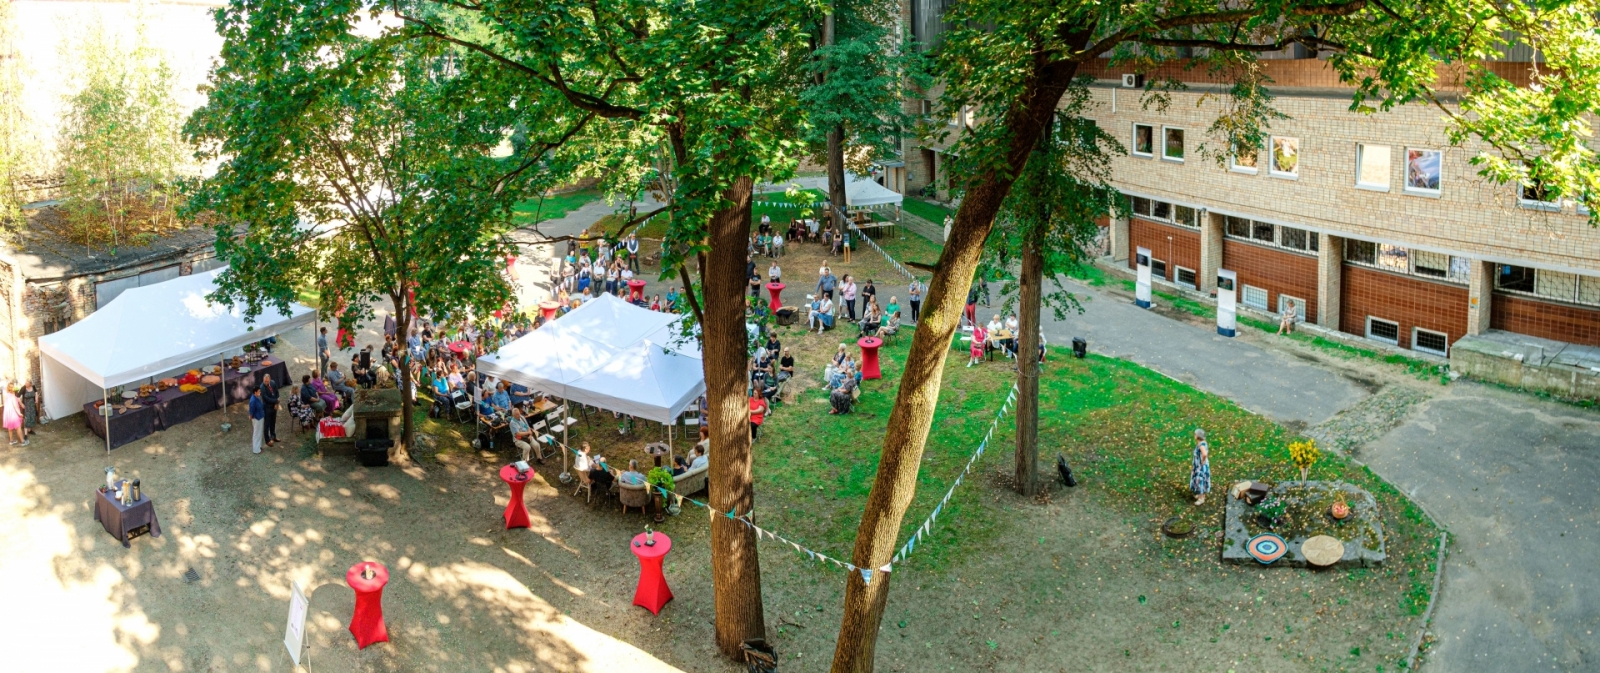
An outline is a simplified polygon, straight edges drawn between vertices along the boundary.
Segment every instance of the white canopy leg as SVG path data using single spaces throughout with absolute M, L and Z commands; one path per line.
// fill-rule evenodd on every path
M 109 409 L 109 396 L 108 389 L 103 388 L 103 405 L 101 411 L 105 418 L 104 422 L 106 446 L 107 453 L 109 458 L 111 451 L 111 436 L 110 422 L 113 415 L 105 412 Z

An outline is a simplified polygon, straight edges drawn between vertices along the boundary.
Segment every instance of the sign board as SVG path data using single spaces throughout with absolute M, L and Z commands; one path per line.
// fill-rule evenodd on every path
M 301 656 L 304 650 L 305 636 L 304 629 L 308 613 L 309 603 L 299 583 L 293 581 L 291 600 L 284 643 L 295 665 L 299 666 L 301 662 Z
M 1136 266 L 1137 270 L 1136 293 L 1136 304 L 1142 308 L 1151 308 L 1152 289 L 1151 252 L 1148 248 L 1138 247 L 1136 251 Z
M 1235 272 L 1228 270 L 1219 270 L 1217 280 L 1217 333 L 1224 336 L 1231 337 L 1236 337 L 1237 276 Z

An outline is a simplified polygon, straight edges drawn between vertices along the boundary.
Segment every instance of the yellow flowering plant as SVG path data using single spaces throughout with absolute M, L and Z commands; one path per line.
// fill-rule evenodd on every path
M 1320 458 L 1320 452 L 1312 440 L 1307 439 L 1293 442 L 1288 446 L 1292 462 L 1300 470 L 1301 481 L 1307 480 L 1309 470 Z

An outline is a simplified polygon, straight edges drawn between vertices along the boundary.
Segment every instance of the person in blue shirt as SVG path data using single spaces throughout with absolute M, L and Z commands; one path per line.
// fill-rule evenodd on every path
M 257 454 L 261 453 L 264 438 L 265 404 L 261 397 L 261 392 L 258 387 L 252 394 L 249 403 L 249 414 L 252 424 L 252 443 L 253 453 Z
M 499 382 L 495 388 L 495 392 L 491 395 L 490 400 L 492 407 L 502 413 L 509 412 L 511 405 L 511 397 L 508 391 L 508 385 L 504 382 Z
M 509 391 L 512 402 L 518 405 L 525 405 L 533 402 L 532 390 L 520 384 L 511 384 Z

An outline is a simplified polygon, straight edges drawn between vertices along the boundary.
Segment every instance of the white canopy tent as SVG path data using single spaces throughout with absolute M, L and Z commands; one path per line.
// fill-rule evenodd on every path
M 845 191 L 847 207 L 855 209 L 864 208 L 877 208 L 891 205 L 898 207 L 903 203 L 903 195 L 879 184 L 869 177 L 852 174 L 848 174 Z
M 202 362 L 314 320 L 314 309 L 292 303 L 287 314 L 270 308 L 248 323 L 239 309 L 212 303 L 206 298 L 215 288 L 215 277 L 226 268 L 198 273 L 147 286 L 125 290 L 117 298 L 84 319 L 64 329 L 40 338 L 45 410 L 56 419 L 76 413 L 89 401 L 103 398 L 110 388 L 141 381 L 186 365 Z
M 476 360 L 479 372 L 574 402 L 586 404 L 670 425 L 705 391 L 705 385 L 698 344 L 677 338 L 680 316 L 643 309 L 610 295 L 602 295 L 568 314 Z

